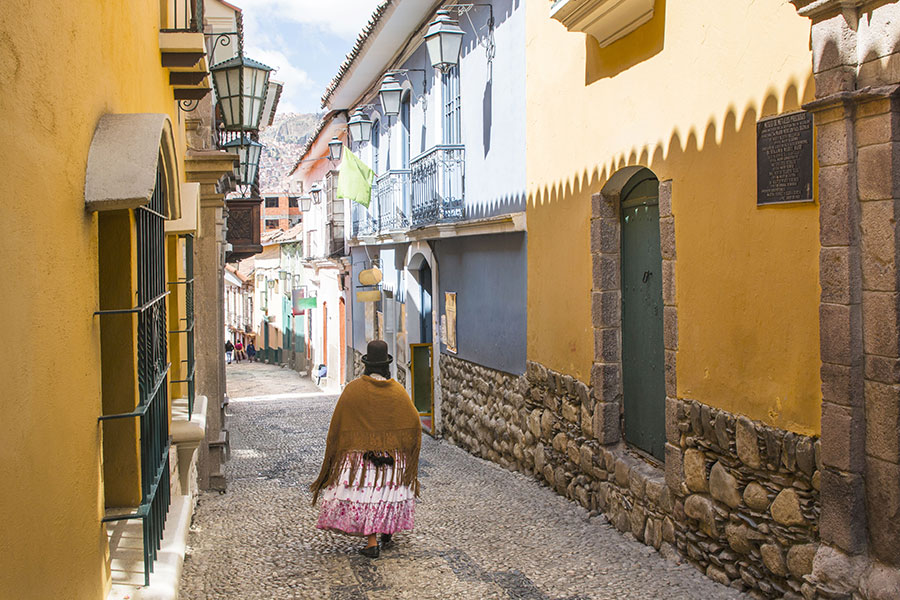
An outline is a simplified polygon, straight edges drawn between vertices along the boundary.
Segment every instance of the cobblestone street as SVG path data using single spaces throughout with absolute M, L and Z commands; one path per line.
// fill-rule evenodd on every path
M 690 566 L 666 560 L 652 549 L 620 534 L 601 516 L 590 518 L 587 511 L 529 478 L 471 456 L 453 445 L 424 436 L 420 467 L 422 494 L 417 506 L 415 531 L 397 535 L 397 544 L 373 561 L 356 554 L 363 540 L 315 530 L 317 510 L 311 506 L 308 486 L 319 470 L 330 414 L 338 397 L 321 393 L 312 383 L 289 370 L 256 363 L 228 366 L 231 460 L 227 463 L 228 493 L 202 493 L 193 519 L 180 596 L 189 600 L 230 598 L 243 600 L 285 598 L 378 599 L 418 598 L 515 599 L 733 599 L 746 597 L 706 578 Z

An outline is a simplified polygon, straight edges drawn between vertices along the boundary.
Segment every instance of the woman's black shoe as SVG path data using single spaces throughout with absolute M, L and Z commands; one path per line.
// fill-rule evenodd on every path
M 379 546 L 375 545 L 377 546 L 367 547 L 359 549 L 359 553 L 369 558 L 378 558 L 380 554 Z
M 392 538 L 392 534 L 388 534 L 382 533 L 380 536 L 380 543 L 382 548 L 386 548 L 392 546 L 393 544 Z

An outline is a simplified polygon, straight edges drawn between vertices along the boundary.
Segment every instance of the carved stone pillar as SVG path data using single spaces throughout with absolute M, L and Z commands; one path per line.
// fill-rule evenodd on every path
M 897 2 L 854 0 L 792 0 L 801 15 L 810 17 L 816 100 L 803 107 L 815 114 L 819 168 L 820 240 L 820 335 L 823 397 L 821 448 L 822 464 L 820 538 L 824 542 L 816 556 L 810 590 L 839 595 L 857 593 L 868 599 L 893 597 L 900 588 L 900 432 L 900 284 L 898 277 L 900 200 L 900 6 Z
M 232 171 L 237 156 L 219 151 L 201 151 L 189 150 L 185 162 L 187 180 L 201 183 L 200 231 L 195 247 L 195 292 L 196 380 L 198 393 L 207 396 L 207 436 L 199 448 L 198 469 L 200 489 L 225 490 L 225 479 L 222 469 L 227 443 L 227 433 L 224 427 L 224 404 L 226 387 L 224 368 L 224 261 L 225 245 L 224 232 L 225 206 L 224 195 L 216 188 L 221 177 Z

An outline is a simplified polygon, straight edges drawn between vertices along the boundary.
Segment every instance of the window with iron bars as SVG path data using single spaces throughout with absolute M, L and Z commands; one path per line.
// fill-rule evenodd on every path
M 187 374 L 184 379 L 172 380 L 171 383 L 187 383 L 189 419 L 193 412 L 193 408 L 195 396 L 195 375 L 194 314 L 193 292 L 194 286 L 194 248 L 194 234 L 185 234 L 180 236 L 184 242 L 184 278 L 169 283 L 170 286 L 184 285 L 184 317 L 181 317 L 185 328 L 169 331 L 169 335 L 184 335 L 186 340 L 186 358 L 182 361 L 185 365 L 185 370 Z
M 119 225 L 109 228 L 113 241 L 101 242 L 101 249 L 129 240 L 133 232 L 136 243 L 136 267 L 137 307 L 104 309 L 94 313 L 105 318 L 101 323 L 101 352 L 105 354 L 130 354 L 130 350 L 123 352 L 123 344 L 130 344 L 131 336 L 126 342 L 103 334 L 103 325 L 110 320 L 137 317 L 136 337 L 137 359 L 137 398 L 119 398 L 119 404 L 134 407 L 127 412 L 101 415 L 98 419 L 103 423 L 136 418 L 139 422 L 140 504 L 132 511 L 109 511 L 103 522 L 137 519 L 142 520 L 145 585 L 148 585 L 163 534 L 166 517 L 170 502 L 168 375 L 170 366 L 168 362 L 166 317 L 165 238 L 164 228 L 167 193 L 163 167 L 160 160 L 157 170 L 155 187 L 149 204 L 133 209 L 133 231 L 125 233 Z M 101 286 L 105 277 L 103 265 L 107 264 L 101 257 Z M 131 227 L 132 219 L 119 219 L 123 226 Z M 121 327 L 110 325 L 111 330 L 122 331 Z M 115 392 L 128 394 L 120 388 Z

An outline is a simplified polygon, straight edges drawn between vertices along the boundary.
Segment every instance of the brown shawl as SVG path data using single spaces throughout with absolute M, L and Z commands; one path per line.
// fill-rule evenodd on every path
M 414 487 L 415 496 L 419 496 L 419 486 L 417 476 L 418 460 L 421 442 L 421 426 L 417 411 L 405 389 L 394 380 L 378 380 L 365 375 L 347 384 L 333 413 L 327 438 L 325 454 L 319 476 L 311 486 L 314 505 L 320 492 L 338 480 L 342 467 L 348 455 L 370 451 L 378 451 L 389 454 L 398 466 L 402 463 L 403 469 L 395 468 L 392 482 Z M 378 468 L 383 478 L 385 469 L 361 460 L 352 462 L 350 481 L 354 481 L 358 469 L 362 469 L 362 479 L 368 468 Z

